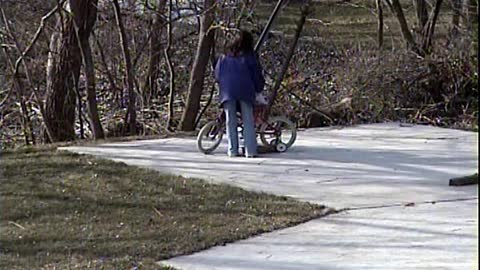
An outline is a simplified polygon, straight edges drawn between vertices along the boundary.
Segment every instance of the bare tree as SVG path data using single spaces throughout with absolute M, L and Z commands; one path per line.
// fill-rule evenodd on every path
M 383 10 L 382 1 L 380 0 L 376 0 L 377 16 L 377 33 L 378 47 L 380 50 L 383 46 L 384 36 L 384 23 Z
M 167 63 L 169 74 L 169 93 L 168 112 L 167 129 L 172 131 L 173 127 L 173 123 L 174 111 L 173 105 L 175 89 L 175 73 L 173 65 L 171 59 L 171 51 L 173 34 L 172 31 L 172 9 L 173 5 L 172 0 L 169 0 L 168 7 L 168 20 L 169 22 L 167 26 L 167 45 L 164 51 L 165 59 Z
M 129 127 L 129 135 L 136 135 L 136 98 L 134 90 L 134 84 L 133 71 L 128 43 L 125 29 L 123 24 L 121 12 L 118 0 L 112 0 L 112 4 L 113 3 L 116 21 L 120 37 L 123 56 L 125 64 L 125 74 L 127 83 L 128 99 L 129 99 L 126 116 L 125 117 L 125 127 L 128 123 Z
M 28 46 L 23 50 L 15 34 L 11 30 L 9 26 L 9 22 L 7 18 L 3 9 L 1 9 L 2 17 L 5 24 L 5 28 L 9 36 L 13 39 L 15 46 L 14 46 L 16 50 L 21 56 L 16 60 L 12 78 L 19 79 L 19 73 L 20 63 L 23 66 L 28 85 L 33 92 L 33 96 L 38 105 L 40 113 L 43 119 L 46 119 L 45 107 L 37 88 L 34 86 L 32 76 L 28 65 L 25 59 L 26 55 L 27 57 L 38 40 L 45 27 L 45 22 L 51 17 L 59 10 L 59 6 L 66 1 L 63 0 L 57 3 L 59 4 L 51 10 L 45 15 L 42 18 L 39 26 L 34 36 Z M 49 141 L 53 141 L 52 137 L 53 139 L 51 128 L 48 124 L 48 122 L 44 121 L 45 126 L 46 136 Z M 8 99 L 8 94 L 0 103 L 1 108 Z M 34 135 L 32 122 L 30 120 L 30 127 L 32 134 L 32 140 L 35 141 L 33 138 Z M 32 106 L 30 104 L 27 108 Z M 10 93 L 13 91 L 9 91 L 9 95 Z M 18 82 L 20 84 L 22 83 Z
M 414 50 L 418 50 L 418 47 L 406 21 L 404 13 L 400 3 L 399 0 L 392 0 L 391 5 L 392 10 L 396 17 L 399 23 L 402 35 L 408 47 Z
M 74 23 L 80 50 L 82 56 L 86 82 L 88 113 L 94 139 L 101 139 L 105 137 L 98 112 L 97 106 L 97 102 L 95 78 L 95 70 L 89 38 L 89 36 L 80 36 L 81 32 L 86 30 L 85 27 L 93 28 L 96 20 L 97 8 L 98 0 L 92 0 L 86 11 L 89 13 L 87 23 L 82 25 L 78 25 Z M 79 104 L 82 100 L 78 100 Z
M 271 107 L 272 107 L 284 77 L 288 70 L 289 65 L 294 53 L 299 39 L 305 23 L 307 17 L 313 12 L 312 8 L 308 2 L 304 5 L 303 5 L 301 9 L 301 15 L 297 23 L 295 32 L 292 43 L 289 48 L 286 57 L 279 75 L 275 81 L 270 98 L 269 99 L 269 103 L 266 112 L 266 116 L 268 116 L 270 112 Z
M 202 15 L 197 49 L 195 59 L 193 64 L 189 83 L 187 99 L 184 112 L 183 112 L 180 124 L 180 129 L 184 131 L 192 131 L 195 127 L 195 122 L 200 106 L 200 99 L 203 89 L 205 73 L 209 60 L 211 49 L 214 43 L 214 30 L 210 29 L 214 18 L 214 0 L 204 0 L 204 7 L 205 11 Z
M 106 74 L 107 79 L 110 85 L 110 90 L 115 93 L 116 98 L 117 96 L 120 91 L 115 82 L 114 77 L 107 62 L 103 46 L 95 35 L 95 33 L 92 33 L 94 38 L 94 40 L 97 46 L 99 55 L 100 57 L 100 61 L 104 68 L 104 71 Z
M 432 40 L 435 28 L 438 18 L 440 12 L 440 8 L 443 0 L 435 0 L 435 4 L 431 11 L 430 15 L 426 21 L 424 19 L 425 11 L 423 11 L 423 5 L 425 4 L 425 10 L 426 8 L 426 4 L 420 0 L 421 1 L 416 0 L 417 6 L 417 11 L 421 8 L 421 12 L 417 12 L 417 17 L 420 24 L 426 23 L 422 27 L 420 34 L 421 41 L 418 44 L 409 28 L 399 0 L 392 0 L 391 4 L 389 0 L 385 0 L 389 5 L 396 18 L 399 23 L 402 35 L 407 44 L 407 47 L 412 50 L 419 55 L 422 56 L 429 52 L 432 44 Z M 428 9 L 427 12 L 428 15 Z
M 429 18 L 428 13 L 426 0 L 414 0 L 414 1 L 416 12 L 417 25 L 419 32 L 423 34 L 424 30 Z
M 14 89 L 10 90 L 15 92 L 16 99 L 20 102 L 20 112 L 22 131 L 24 136 L 25 144 L 28 145 L 32 142 L 32 144 L 35 144 L 35 137 L 32 129 L 31 128 L 31 122 L 29 114 L 29 110 L 26 104 L 25 89 L 21 80 L 18 75 L 14 71 L 14 66 L 7 51 L 6 47 L 2 47 L 3 51 L 8 64 L 10 69 L 14 75 L 12 80 Z M 9 24 L 8 23 L 4 16 L 5 25 Z M 7 31 L 11 32 L 8 26 L 7 27 Z M 3 12 L 2 10 L 2 14 L 3 16 Z
M 433 37 L 436 24 L 440 10 L 443 0 L 436 0 L 435 3 L 434 7 L 431 12 L 428 22 L 424 31 L 423 36 L 422 50 L 426 52 L 430 50 L 432 43 L 432 39 Z
M 81 40 L 88 39 L 94 25 L 96 13 L 92 13 L 91 5 L 96 5 L 97 1 L 93 0 L 79 1 L 81 0 L 68 0 L 67 10 L 71 12 L 65 16 L 61 15 L 56 28 L 60 29 L 60 33 L 56 32 L 51 37 L 49 57 L 47 67 L 47 94 L 46 98 L 45 119 L 52 132 L 51 136 L 53 141 L 66 141 L 75 139 L 74 120 L 75 122 L 75 104 L 76 96 L 74 88 L 74 83 L 79 77 L 82 60 L 81 54 L 74 25 L 82 26 L 77 33 Z
M 151 97 L 157 95 L 158 91 L 157 86 L 157 80 L 160 73 L 159 66 L 161 58 L 162 46 L 162 42 L 163 32 L 166 21 L 164 16 L 164 12 L 167 0 L 158 0 L 156 3 L 155 13 L 153 17 L 153 22 L 151 35 L 149 43 L 149 55 L 148 66 L 145 80 L 143 90 L 143 95 L 145 104 L 149 104 Z
M 454 34 L 458 32 L 459 25 L 460 21 L 460 17 L 462 12 L 462 0 L 452 0 L 452 7 L 453 11 L 452 20 L 451 25 L 452 23 L 452 30 Z
M 463 23 L 462 21 L 463 26 L 467 28 L 467 29 L 471 29 L 473 25 L 473 22 L 477 21 L 478 23 L 478 14 L 476 11 L 476 7 L 478 4 L 478 0 L 463 0 L 462 11 L 462 16 Z

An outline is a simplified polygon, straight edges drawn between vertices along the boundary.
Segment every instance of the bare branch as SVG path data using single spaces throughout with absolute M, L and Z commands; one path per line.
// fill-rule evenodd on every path
M 62 0 L 61 2 L 45 15 L 42 18 L 39 26 L 35 34 L 30 43 L 27 47 L 22 53 L 20 57 L 16 60 L 14 74 L 18 74 L 19 66 L 22 61 L 28 54 L 30 52 L 34 45 L 37 41 L 45 26 L 45 22 L 58 10 L 61 5 L 66 0 Z
M 20 58 L 25 70 L 26 77 L 30 87 L 32 90 L 37 103 L 40 109 L 40 112 L 43 119 L 47 119 L 45 117 L 45 111 L 43 103 L 37 90 L 34 86 L 33 82 L 30 75 L 30 71 L 27 64 L 25 60 L 22 56 L 22 58 Z M 11 36 L 15 44 L 15 47 L 17 51 L 22 55 L 22 51 L 20 45 L 13 32 L 11 31 L 10 26 L 4 11 L 3 9 L 0 9 L 7 33 Z M 45 121 L 45 124 L 47 135 L 52 142 L 52 138 L 53 139 L 51 130 L 47 123 Z M 14 77 L 18 75 L 19 74 L 14 72 Z

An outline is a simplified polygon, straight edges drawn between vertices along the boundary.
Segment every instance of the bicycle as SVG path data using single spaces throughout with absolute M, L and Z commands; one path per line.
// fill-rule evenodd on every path
M 273 149 L 278 152 L 285 152 L 295 143 L 297 131 L 295 125 L 290 120 L 283 116 L 275 116 L 265 120 L 265 116 L 266 105 L 255 105 L 254 112 L 256 136 L 260 137 L 261 143 L 265 146 Z M 226 121 L 225 112 L 222 110 L 216 118 L 216 119 L 208 122 L 201 128 L 197 137 L 197 147 L 199 151 L 205 154 L 210 154 L 219 146 L 226 131 Z M 238 131 L 243 133 L 243 127 L 240 114 L 237 112 L 238 122 Z

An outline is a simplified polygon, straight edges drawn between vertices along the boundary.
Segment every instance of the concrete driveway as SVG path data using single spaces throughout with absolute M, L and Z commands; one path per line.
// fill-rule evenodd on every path
M 188 256 L 174 258 L 163 263 L 183 269 L 477 269 L 478 231 L 478 186 L 450 187 L 448 183 L 449 178 L 471 174 L 478 171 L 478 133 L 424 126 L 403 126 L 397 123 L 388 123 L 341 128 L 312 129 L 300 132 L 294 146 L 285 153 L 266 154 L 257 159 L 227 158 L 225 143 L 212 155 L 204 155 L 195 150 L 195 138 L 153 140 L 106 144 L 93 147 L 68 147 L 71 151 L 92 154 L 128 163 L 152 168 L 160 171 L 226 183 L 249 189 L 294 197 L 298 199 L 322 204 L 346 211 L 294 227 L 270 233 L 224 246 L 214 248 Z

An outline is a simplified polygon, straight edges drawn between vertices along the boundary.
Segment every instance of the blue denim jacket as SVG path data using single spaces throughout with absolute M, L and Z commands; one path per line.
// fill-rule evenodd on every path
M 226 101 L 243 101 L 253 105 L 255 100 L 255 94 L 262 91 L 265 83 L 262 68 L 254 53 L 239 54 L 238 56 L 226 55 L 222 56 L 218 61 L 215 68 L 215 77 L 220 85 L 220 101 L 222 104 Z

